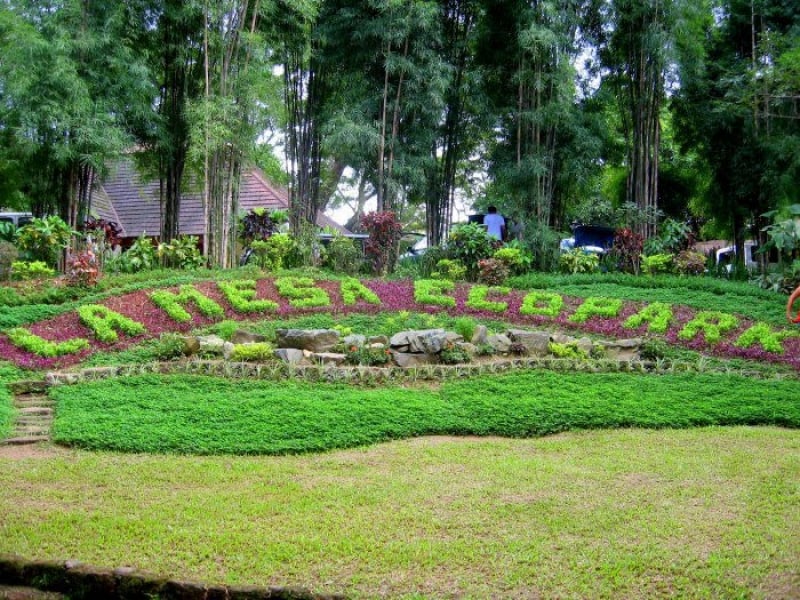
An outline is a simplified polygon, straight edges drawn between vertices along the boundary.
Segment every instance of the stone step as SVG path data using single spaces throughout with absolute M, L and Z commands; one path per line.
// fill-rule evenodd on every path
M 13 427 L 13 431 L 12 435 L 16 437 L 20 437 L 24 435 L 49 435 L 50 431 L 50 427 L 46 426 L 26 425 L 21 425 L 18 423 Z
M 47 424 L 52 423 L 52 418 L 47 415 L 29 415 L 27 416 L 19 416 L 13 421 L 18 425 L 28 425 Z
M 49 436 L 45 435 L 31 435 L 29 436 L 18 436 L 6 439 L 1 443 L 8 445 L 21 445 L 38 443 L 45 442 L 49 442 Z
M 43 415 L 52 416 L 54 410 L 50 407 L 43 407 L 36 406 L 32 407 L 24 407 L 19 409 L 20 415 L 24 415 L 28 416 L 33 415 Z
M 51 408 L 55 408 L 55 402 L 49 401 L 51 402 L 41 401 L 35 401 L 25 402 L 15 401 L 14 406 L 19 409 L 26 408 L 36 407 Z
M 8 384 L 8 387 L 12 393 L 19 395 L 33 393 L 40 393 L 45 392 L 48 386 L 46 382 L 41 380 L 33 380 L 29 381 L 19 381 Z

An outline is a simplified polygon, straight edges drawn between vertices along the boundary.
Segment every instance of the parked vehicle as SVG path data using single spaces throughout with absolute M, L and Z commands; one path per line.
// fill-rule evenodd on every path
M 609 227 L 593 225 L 576 225 L 572 227 L 573 237 L 562 239 L 559 246 L 560 252 L 567 252 L 576 248 L 583 250 L 584 252 L 596 254 L 605 254 L 613 246 L 615 234 L 615 229 Z
M 33 218 L 32 214 L 28 212 L 0 212 L 0 222 L 12 223 L 15 228 L 19 228 L 30 223 Z

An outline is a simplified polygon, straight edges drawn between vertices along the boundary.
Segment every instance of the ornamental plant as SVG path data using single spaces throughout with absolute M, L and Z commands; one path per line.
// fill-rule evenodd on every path
M 422 304 L 433 305 L 448 307 L 454 307 L 456 302 L 454 297 L 446 295 L 447 292 L 452 292 L 455 288 L 454 282 L 447 280 L 418 280 L 414 282 L 414 296 L 415 302 Z
M 468 281 L 476 281 L 479 274 L 478 261 L 491 257 L 500 243 L 489 235 L 483 227 L 475 223 L 467 223 L 455 226 L 447 239 L 446 251 L 450 258 L 457 260 L 466 267 L 466 273 Z
M 55 274 L 55 270 L 50 267 L 43 261 L 34 261 L 30 262 L 24 261 L 14 261 L 11 265 L 11 271 L 12 279 L 25 281 L 30 280 L 51 277 Z
M 66 266 L 66 270 L 68 285 L 80 287 L 91 287 L 96 285 L 99 274 L 99 268 L 96 255 L 88 248 L 84 250 L 68 256 Z
M 590 358 L 586 351 L 578 347 L 576 342 L 563 343 L 549 342 L 548 347 L 548 352 L 558 358 L 575 359 L 584 360 Z
M 460 281 L 465 279 L 467 269 L 462 263 L 457 260 L 449 259 L 440 259 L 436 265 L 436 271 L 431 273 L 431 279 L 442 279 L 452 281 Z
M 620 271 L 637 274 L 639 274 L 644 242 L 642 235 L 635 232 L 628 228 L 622 228 L 616 231 L 613 245 L 611 250 L 611 254 L 614 258 Z
M 633 329 L 637 328 L 648 322 L 648 331 L 662 334 L 666 332 L 673 318 L 673 312 L 670 304 L 659 302 L 653 302 L 643 308 L 637 313 L 629 317 L 623 324 L 623 328 Z
M 290 305 L 296 308 L 304 308 L 320 306 L 329 306 L 331 303 L 330 298 L 325 290 L 315 287 L 315 283 L 313 279 L 306 277 L 287 277 L 275 279 L 275 285 L 280 295 L 289 299 Z
M 381 302 L 379 297 L 356 278 L 347 278 L 341 281 L 340 288 L 344 304 L 348 306 L 355 305 L 359 298 L 370 304 L 379 305 Z
M 402 233 L 402 226 L 394 211 L 385 211 L 368 213 L 361 218 L 361 225 L 370 236 L 365 245 L 365 254 L 372 264 L 374 273 L 382 277 L 393 269 L 396 258 L 398 244 Z
M 146 330 L 142 324 L 113 311 L 102 305 L 91 304 L 79 307 L 77 311 L 81 322 L 87 327 L 92 330 L 99 341 L 110 343 L 118 340 L 117 328 L 130 336 L 142 335 Z
M 478 310 L 485 310 L 498 313 L 506 312 L 508 306 L 508 302 L 493 301 L 486 299 L 491 295 L 496 295 L 500 296 L 509 294 L 512 288 L 506 287 L 479 285 L 473 285 L 470 289 L 466 303 L 466 306 Z
M 529 292 L 524 298 L 520 310 L 520 314 L 527 315 L 540 315 L 556 318 L 563 308 L 564 301 L 562 296 L 556 293 L 541 291 Z
M 575 274 L 580 273 L 589 273 L 596 272 L 599 268 L 600 261 L 597 254 L 586 252 L 579 248 L 575 248 L 560 255 L 559 260 L 559 267 L 562 272 Z
M 345 362 L 351 365 L 374 366 L 384 366 L 390 363 L 392 358 L 391 351 L 383 346 L 357 346 L 353 345 L 345 349 Z
M 45 218 L 34 218 L 27 224 L 18 230 L 16 240 L 17 246 L 33 260 L 41 261 L 48 265 L 54 265 L 58 262 L 61 252 L 67 248 L 72 237 L 75 233 L 66 222 L 56 216 L 50 216 Z
M 271 344 L 264 342 L 255 342 L 257 343 L 241 344 L 234 345 L 230 356 L 230 360 L 244 362 L 265 362 L 274 359 L 274 350 Z
M 710 344 L 715 344 L 719 342 L 722 335 L 738 326 L 738 320 L 735 316 L 717 311 L 704 311 L 696 314 L 694 318 L 685 325 L 678 335 L 679 339 L 689 340 L 694 339 L 700 332 L 704 332 L 705 341 Z
M 274 311 L 278 309 L 278 303 L 267 299 L 255 299 L 256 295 L 256 281 L 249 278 L 248 280 L 218 281 L 217 285 L 220 290 L 236 312 L 243 313 L 257 313 L 270 311 Z
M 704 254 L 697 252 L 688 250 L 684 250 L 677 255 L 674 260 L 674 267 L 676 272 L 682 275 L 699 275 L 704 273 L 706 268 L 706 258 Z
M 438 355 L 441 363 L 450 365 L 468 363 L 471 359 L 470 353 L 460 346 L 451 342 L 446 342 Z
M 164 265 L 177 268 L 190 270 L 199 268 L 205 266 L 205 261 L 199 244 L 199 240 L 198 236 L 182 235 L 175 238 L 168 243 L 162 243 L 158 245 L 156 253 Z
M 647 274 L 650 275 L 669 273 L 672 269 L 673 257 L 671 254 L 660 253 L 642 257 L 641 262 L 642 271 Z
M 523 274 L 530 270 L 533 260 L 530 254 L 522 248 L 515 246 L 515 242 L 511 242 L 505 246 L 496 250 L 491 257 L 502 262 L 506 265 L 510 273 L 516 275 Z
M 623 300 L 616 298 L 594 297 L 588 297 L 569 318 L 569 321 L 576 323 L 582 323 L 591 317 L 597 316 L 605 318 L 612 318 L 617 317 L 623 306 Z
M 478 281 L 485 284 L 493 286 L 500 286 L 508 279 L 510 272 L 508 265 L 503 261 L 496 258 L 489 258 L 478 261 L 478 268 L 479 270 Z
M 32 333 L 28 330 L 24 328 L 12 328 L 5 333 L 13 345 L 41 357 L 51 358 L 64 355 L 77 353 L 90 347 L 88 340 L 82 338 L 78 338 L 56 343 L 44 339 Z
M 785 330 L 775 331 L 768 324 L 759 322 L 754 325 L 744 332 L 736 341 L 734 345 L 741 348 L 749 348 L 755 345 L 760 345 L 764 350 L 778 354 L 784 354 L 784 349 L 781 342 L 787 338 L 800 336 L 800 334 L 790 330 Z
M 200 313 L 207 317 L 212 317 L 216 318 L 224 316 L 224 311 L 221 306 L 190 285 L 181 285 L 177 294 L 164 290 L 156 290 L 150 294 L 150 298 L 157 306 L 161 308 L 176 322 L 189 322 L 193 316 L 182 306 L 191 302 L 196 306 Z

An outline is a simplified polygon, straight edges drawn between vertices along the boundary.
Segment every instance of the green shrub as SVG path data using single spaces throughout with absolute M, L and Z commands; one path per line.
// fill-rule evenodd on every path
M 11 269 L 12 279 L 19 280 L 25 281 L 55 276 L 55 270 L 50 267 L 42 261 L 35 261 L 31 262 L 21 261 L 16 261 L 11 264 Z
M 491 257 L 496 250 L 496 240 L 490 236 L 482 226 L 474 223 L 468 223 L 455 226 L 448 237 L 446 249 L 448 256 L 465 266 L 468 280 L 476 281 L 479 273 L 478 261 Z
M 467 341 L 471 341 L 478 323 L 473 317 L 460 317 L 455 320 L 453 327 L 455 332 L 463 337 Z
M 510 273 L 516 275 L 527 272 L 531 267 L 533 260 L 529 253 L 522 248 L 516 246 L 509 243 L 508 245 L 495 251 L 492 258 L 500 261 L 508 267 Z
M 58 261 L 61 252 L 68 246 L 74 232 L 65 221 L 55 215 L 44 218 L 33 218 L 30 222 L 19 229 L 16 238 L 17 247 L 28 255 L 34 261 L 40 261 L 48 265 L 55 265 Z
M 669 347 L 667 343 L 662 338 L 647 338 L 641 345 L 639 353 L 641 359 L 651 361 L 656 361 L 664 358 L 668 355 Z
M 354 241 L 340 234 L 335 234 L 327 245 L 323 265 L 335 272 L 353 275 L 359 273 L 363 265 L 361 252 Z
M 17 260 L 19 253 L 16 247 L 11 242 L 5 241 L 0 241 L 0 280 L 6 280 L 11 278 L 12 264 Z
M 246 344 L 238 344 L 234 346 L 230 358 L 231 361 L 254 362 L 264 362 L 274 359 L 274 350 L 271 344 L 264 342 L 257 342 Z
M 549 342 L 548 347 L 548 352 L 558 358 L 577 359 L 584 360 L 589 358 L 588 352 L 578 347 L 576 342 L 563 343 Z
M 180 335 L 173 333 L 166 333 L 161 335 L 154 345 L 153 350 L 154 357 L 159 360 L 171 360 L 179 358 L 184 355 L 185 343 L 184 339 Z
M 465 266 L 456 260 L 448 259 L 440 259 L 436 265 L 436 271 L 430 274 L 432 279 L 440 279 L 452 281 L 460 281 L 465 279 L 467 270 Z
M 586 252 L 578 248 L 562 253 L 559 259 L 559 267 L 562 272 L 575 274 L 578 273 L 589 273 L 596 272 L 599 268 L 599 258 L 596 254 Z
M 465 349 L 458 345 L 451 342 L 447 342 L 439 353 L 439 359 L 441 363 L 450 365 L 467 363 L 471 361 L 471 355 Z
M 673 257 L 671 254 L 654 254 L 652 255 L 642 257 L 642 271 L 647 274 L 652 275 L 667 273 L 672 269 Z
M 355 346 L 351 346 L 345 349 L 345 362 L 351 365 L 374 366 L 383 366 L 389 364 L 392 358 L 391 351 L 385 347 Z
M 189 235 L 182 235 L 177 237 L 168 243 L 162 243 L 158 245 L 156 254 L 164 265 L 175 268 L 190 270 L 199 268 L 205 266 L 205 260 L 203 256 L 198 237 Z

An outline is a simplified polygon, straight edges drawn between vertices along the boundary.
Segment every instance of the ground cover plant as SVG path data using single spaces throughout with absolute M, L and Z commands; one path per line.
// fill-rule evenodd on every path
M 542 436 L 571 430 L 631 427 L 668 428 L 719 425 L 777 425 L 800 428 L 800 388 L 796 380 L 762 380 L 733 375 L 691 373 L 656 376 L 615 373 L 560 373 L 538 370 L 441 382 L 435 389 L 402 387 L 385 384 L 376 389 L 336 384 L 298 382 L 238 381 L 186 375 L 129 377 L 55 388 L 51 393 L 60 406 L 54 426 L 55 442 L 89 449 L 131 452 L 209 454 L 274 454 L 326 451 L 424 435 L 495 435 L 507 437 Z
M 196 457 L 39 450 L 25 458 L 0 456 L 0 552 L 50 560 L 79 559 L 89 564 L 132 567 L 157 574 L 201 581 L 264 585 L 302 585 L 320 592 L 342 592 L 355 599 L 383 597 L 411 599 L 478 598 L 788 598 L 797 596 L 800 458 L 797 431 L 770 427 L 705 428 L 690 429 L 587 431 L 530 439 L 428 437 L 328 453 L 273 457 Z

